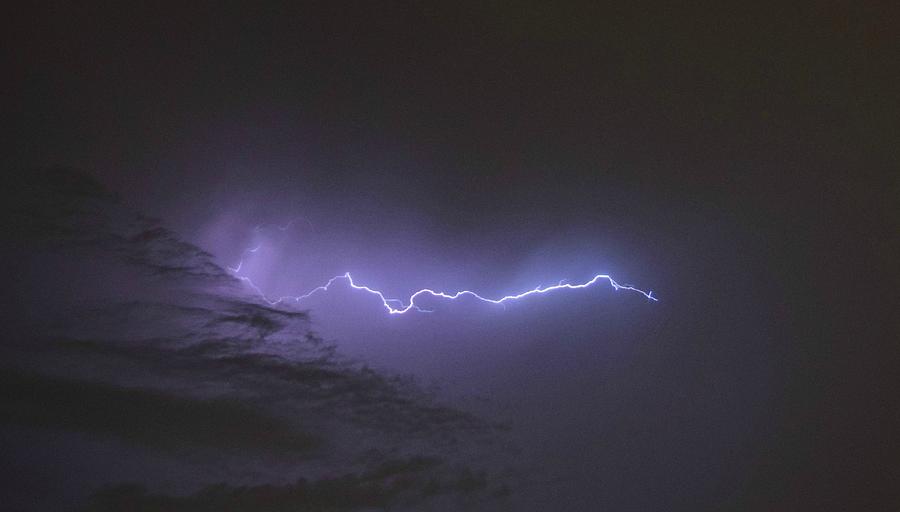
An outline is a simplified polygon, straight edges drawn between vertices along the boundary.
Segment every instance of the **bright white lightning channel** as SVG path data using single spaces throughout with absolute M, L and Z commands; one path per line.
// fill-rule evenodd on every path
M 504 305 L 508 302 L 517 301 L 533 295 L 541 295 L 560 290 L 574 290 L 587 288 L 601 282 L 607 282 L 615 291 L 624 290 L 638 293 L 650 300 L 658 302 L 658 298 L 653 296 L 652 291 L 644 291 L 630 285 L 620 284 L 607 274 L 599 274 L 584 283 L 573 284 L 562 281 L 550 286 L 539 286 L 521 293 L 495 298 L 485 297 L 473 291 L 465 290 L 449 293 L 426 288 L 416 291 L 406 301 L 387 297 L 381 291 L 356 283 L 349 272 L 331 278 L 324 284 L 314 288 L 305 294 L 294 296 L 285 296 L 272 300 L 247 276 L 239 275 L 245 256 L 249 253 L 255 253 L 261 246 L 245 250 L 237 266 L 228 268 L 237 278 L 246 283 L 266 302 L 272 306 L 291 301 L 300 302 L 318 293 L 327 292 L 337 281 L 345 281 L 352 289 L 366 292 L 378 298 L 387 312 L 392 315 L 401 315 L 412 311 L 429 313 L 434 311 L 421 308 L 416 303 L 416 299 L 423 296 L 454 300 L 464 297 L 470 297 L 486 303 Z
M 649 300 L 658 301 L 651 291 L 646 292 L 629 285 L 623 285 L 616 282 L 610 275 L 598 274 L 588 281 L 578 284 L 562 283 L 545 287 L 539 287 L 514 295 L 507 295 L 497 299 L 484 297 L 473 291 L 465 290 L 449 293 L 427 289 L 422 289 L 412 294 L 405 302 L 399 299 L 388 298 L 380 291 L 356 283 L 349 272 L 332 278 L 323 285 L 317 287 L 302 295 L 296 296 L 285 296 L 272 301 L 246 276 L 236 276 L 254 289 L 260 296 L 264 300 L 271 305 L 275 305 L 289 301 L 299 302 L 310 297 L 315 294 L 328 291 L 333 284 L 339 280 L 346 281 L 352 289 L 364 291 L 378 297 L 389 314 L 394 315 L 400 315 L 412 311 L 429 313 L 434 311 L 421 308 L 415 302 L 417 298 L 426 295 L 442 299 L 455 300 L 464 296 L 469 296 L 483 302 L 502 305 L 508 302 L 519 300 L 532 295 L 543 294 L 558 290 L 570 290 L 586 288 L 604 280 L 615 290 L 626 290 L 636 292 L 644 296 Z

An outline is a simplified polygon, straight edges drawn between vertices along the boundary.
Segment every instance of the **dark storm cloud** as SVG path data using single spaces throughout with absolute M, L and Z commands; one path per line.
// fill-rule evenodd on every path
M 205 488 L 191 496 L 169 496 L 150 493 L 139 485 L 125 484 L 101 490 L 91 498 L 91 503 L 85 510 L 89 512 L 109 512 L 123 510 L 139 510 L 147 512 L 212 511 L 228 510 L 233 512 L 267 510 L 337 511 L 378 508 L 387 510 L 397 503 L 407 506 L 415 505 L 425 499 L 449 493 L 458 496 L 477 495 L 489 489 L 489 484 L 485 475 L 465 469 L 445 470 L 435 475 L 434 470 L 442 464 L 438 459 L 420 457 L 387 461 L 366 472 L 310 481 L 302 479 L 293 484 L 280 486 L 266 485 L 262 486 L 236 487 L 222 484 Z M 479 500 L 501 497 L 507 492 L 506 487 L 497 487 L 486 497 L 477 496 Z
M 2 422 L 22 426 L 75 430 L 102 435 L 111 435 L 134 443 L 171 450 L 217 449 L 236 450 L 282 450 L 298 453 L 308 452 L 318 445 L 316 440 L 289 426 L 286 422 L 269 417 L 237 400 L 196 400 L 160 392 L 93 382 L 39 376 L 6 371 L 0 374 L 3 384 L 0 394 L 5 413 Z
M 499 427 L 440 404 L 411 378 L 385 375 L 339 355 L 334 347 L 312 332 L 306 311 L 276 309 L 246 294 L 239 282 L 213 263 L 209 255 L 153 221 L 128 210 L 91 179 L 71 171 L 57 169 L 25 175 L 18 184 L 28 192 L 11 205 L 20 239 L 16 262 L 25 277 L 16 282 L 21 302 L 29 304 L 28 313 L 3 344 L 1 401 L 5 411 L 0 427 L 85 433 L 92 439 L 108 438 L 181 457 L 202 468 L 214 466 L 227 477 L 222 484 L 188 497 L 171 497 L 121 486 L 95 495 L 94 510 L 126 506 L 150 510 L 306 506 L 343 509 L 385 505 L 402 497 L 479 492 L 487 487 L 487 476 L 465 470 L 467 448 L 491 445 Z M 261 461 L 275 461 L 294 475 L 313 475 L 313 480 L 288 485 Z M 39 267 L 47 258 L 76 269 L 48 277 Z M 256 486 L 241 488 L 227 480 L 251 469 L 256 475 Z M 349 474 L 341 478 L 314 478 L 324 467 L 328 474 Z M 194 487 L 209 481 L 199 469 Z M 74 289 L 79 300 L 69 300 L 62 290 Z M 86 288 L 80 281 L 86 274 L 90 279 Z
M 154 227 L 135 234 L 130 238 L 122 241 L 122 249 L 126 256 L 127 261 L 147 267 L 160 274 L 172 274 L 188 277 L 224 277 L 224 273 L 221 268 L 212 263 L 210 254 L 191 245 L 180 241 L 176 235 L 169 230 L 161 227 Z
M 224 270 L 214 263 L 212 255 L 192 244 L 183 241 L 158 221 L 123 207 L 117 198 L 95 180 L 80 171 L 64 168 L 44 168 L 40 169 L 24 169 L 14 174 L 8 185 L 13 193 L 4 208 L 7 213 L 5 220 L 10 233 L 23 241 L 32 240 L 60 247 L 80 247 L 101 250 L 105 253 L 116 255 L 129 264 L 140 267 L 151 273 L 175 277 L 214 280 L 226 283 L 231 279 Z
M 105 253 L 112 252 L 129 266 L 150 271 L 150 285 L 183 286 L 202 276 L 202 285 L 166 296 L 167 302 L 142 298 L 143 290 L 126 288 L 118 301 L 90 302 L 84 307 L 62 314 L 62 330 L 68 340 L 51 344 L 56 349 L 80 354 L 88 361 L 100 354 L 140 360 L 141 364 L 186 378 L 200 374 L 211 378 L 261 380 L 256 384 L 267 389 L 259 394 L 274 397 L 278 385 L 303 386 L 309 403 L 329 404 L 339 410 L 353 410 L 352 417 L 369 416 L 400 426 L 407 423 L 420 430 L 417 414 L 444 424 L 453 418 L 464 423 L 465 415 L 418 404 L 414 396 L 404 394 L 416 390 L 414 385 L 338 359 L 333 348 L 310 331 L 307 312 L 272 308 L 240 293 L 235 280 L 210 261 L 210 256 L 162 227 L 143 229 L 146 219 L 123 208 L 88 177 L 68 171 L 58 170 L 36 174 L 33 179 L 47 184 L 52 194 L 42 203 L 56 206 L 37 210 L 43 221 L 38 230 L 45 236 L 61 232 L 56 226 L 67 226 L 68 237 L 55 237 L 53 242 L 64 244 L 68 241 Z M 232 295 L 209 292 L 221 289 L 232 290 Z M 303 359 L 291 360 L 284 354 L 303 355 Z M 134 343 L 131 336 L 139 336 L 143 343 Z M 134 224 L 139 224 L 136 235 L 122 235 L 136 230 Z
M 240 389 L 242 394 L 254 403 L 297 412 L 314 419 L 325 413 L 331 419 L 343 421 L 368 429 L 382 430 L 404 435 L 453 434 L 461 430 L 489 432 L 493 427 L 465 413 L 433 404 L 431 395 L 421 390 L 410 378 L 385 376 L 364 366 L 343 361 L 332 348 L 311 335 L 305 339 L 297 339 L 295 344 L 304 344 L 304 356 L 309 360 L 298 360 L 274 353 L 259 353 L 253 339 L 209 339 L 200 343 L 184 344 L 165 338 L 135 346 L 123 344 L 121 340 L 58 340 L 43 348 L 32 345 L 31 351 L 39 351 L 41 359 L 52 362 L 54 355 L 65 362 L 67 372 L 80 367 L 86 372 L 104 360 L 114 367 L 138 366 L 146 375 L 165 377 L 165 388 L 190 388 L 196 380 L 204 382 L 208 393 L 216 393 L 214 384 Z M 129 378 L 137 379 L 140 374 L 136 373 Z

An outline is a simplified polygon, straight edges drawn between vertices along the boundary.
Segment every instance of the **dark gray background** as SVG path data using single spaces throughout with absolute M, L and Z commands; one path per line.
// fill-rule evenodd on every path
M 309 306 L 314 327 L 341 350 L 379 368 L 436 382 L 450 401 L 483 415 L 508 419 L 529 467 L 541 467 L 541 484 L 511 492 L 516 510 L 671 509 L 887 509 L 898 506 L 893 391 L 897 358 L 896 331 L 884 321 L 896 314 L 898 100 L 894 90 L 897 11 L 867 3 L 706 5 L 687 9 L 572 3 L 563 6 L 527 2 L 427 5 L 399 2 L 252 4 L 219 2 L 145 6 L 48 4 L 7 10 L 4 31 L 4 168 L 20 174 L 32 166 L 63 165 L 84 169 L 118 194 L 127 206 L 155 216 L 224 265 L 235 265 L 245 248 L 263 240 L 263 250 L 247 259 L 247 275 L 273 295 L 303 292 L 344 271 L 397 297 L 426 286 L 450 291 L 468 287 L 495 296 L 567 278 L 577 282 L 600 272 L 655 292 L 660 303 L 602 288 L 526 302 L 504 310 L 471 304 L 443 304 L 435 315 L 386 318 L 367 297 L 339 290 Z M 253 232 L 256 225 L 278 224 L 302 216 L 289 230 Z

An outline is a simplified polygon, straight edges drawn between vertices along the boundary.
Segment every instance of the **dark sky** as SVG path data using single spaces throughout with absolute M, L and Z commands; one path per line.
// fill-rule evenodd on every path
M 109 241 L 136 228 L 113 224 L 77 225 L 99 242 L 76 256 L 87 261 L 118 257 L 180 280 L 196 279 L 195 266 L 217 284 L 250 246 L 263 243 L 244 271 L 271 296 L 301 293 L 346 270 L 365 283 L 404 297 L 419 288 L 476 289 L 492 296 L 601 273 L 655 292 L 661 302 L 607 290 L 559 296 L 502 310 L 455 302 L 434 315 L 388 318 L 364 296 L 341 290 L 309 306 L 309 324 L 340 353 L 373 367 L 387 383 L 394 373 L 410 374 L 455 412 L 512 425 L 493 445 L 514 445 L 521 455 L 490 451 L 502 467 L 522 461 L 503 499 L 468 506 L 518 510 L 669 509 L 894 509 L 900 505 L 895 433 L 900 427 L 895 400 L 897 287 L 900 112 L 897 78 L 898 10 L 872 2 L 629 7 L 591 2 L 289 3 L 192 2 L 188 5 L 48 4 L 7 10 L 3 27 L 3 164 L 30 199 L 15 208 L 57 219 L 69 213 L 52 210 L 70 178 L 28 178 L 38 167 L 63 166 L 84 172 L 117 196 L 116 208 L 160 218 L 178 249 L 146 249 L 160 233 Z M 209 430 L 188 402 L 222 376 L 207 359 L 184 361 L 185 376 L 196 368 L 206 377 L 164 385 L 165 399 L 125 376 L 132 367 L 96 347 L 78 357 L 8 349 L 11 404 L 30 388 L 39 402 L 103 364 L 105 379 L 82 383 L 71 395 L 100 411 L 80 423 L 68 408 L 3 428 L 17 438 L 46 444 L 47 421 L 70 436 L 109 434 L 151 451 L 166 443 L 141 427 L 159 416 L 158 400 L 173 400 L 185 433 Z M 18 316 L 34 321 L 89 297 L 121 304 L 169 303 L 193 312 L 191 299 L 174 298 L 117 269 L 98 293 L 91 279 L 107 270 L 18 247 L 21 241 L 70 233 L 11 221 L 7 258 L 25 270 L 13 289 Z M 192 340 L 164 333 L 187 325 L 144 305 L 134 329 L 107 312 L 39 336 L 16 322 L 11 347 L 55 337 L 86 343 L 125 338 L 150 369 L 163 359 L 149 339 Z M 267 482 L 268 473 L 250 481 L 177 461 L 130 477 L 156 493 L 192 493 L 201 484 Z M 247 304 L 208 298 L 201 333 L 217 322 L 243 322 L 264 341 L 292 322 L 246 297 Z M 60 507 L 77 508 L 111 472 L 114 449 L 85 461 L 95 479 L 50 471 Z M 275 432 L 259 443 L 307 450 L 317 443 L 281 430 L 241 402 L 197 406 Z M 177 431 L 180 459 L 195 446 L 214 451 L 252 434 L 227 432 L 200 439 Z M 19 449 L 6 459 L 39 475 L 55 464 L 51 448 Z M 335 440 L 315 449 L 326 463 L 297 470 L 314 481 L 347 459 Z M 385 453 L 419 453 L 380 420 L 368 423 L 402 439 L 383 443 Z M 188 258 L 182 243 L 194 244 L 211 255 L 171 267 L 168 258 Z M 347 485 L 356 492 L 381 474 L 367 466 Z M 115 405 L 134 401 L 127 420 L 108 426 Z M 186 484 L 174 487 L 158 477 L 177 465 Z M 277 383 L 248 379 L 247 392 L 269 393 Z M 52 275 L 67 275 L 66 294 L 56 295 Z M 86 191 L 72 204 L 109 204 Z M 245 337 L 217 331 L 209 336 L 227 343 Z M 365 377 L 341 366 L 341 376 L 354 384 Z M 69 356 L 83 372 L 60 371 Z M 96 450 L 76 439 L 72 453 Z M 264 373 L 253 358 L 242 370 Z M 378 397 L 405 393 L 387 385 Z M 326 504 L 327 488 L 309 492 Z M 271 228 L 299 218 L 288 231 Z

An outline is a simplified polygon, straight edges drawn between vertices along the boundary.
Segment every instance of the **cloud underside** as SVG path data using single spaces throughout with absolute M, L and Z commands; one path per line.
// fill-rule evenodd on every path
M 412 458 L 392 461 L 366 472 L 310 481 L 303 479 L 288 485 L 233 486 L 223 485 L 210 486 L 188 496 L 173 496 L 149 493 L 144 487 L 136 484 L 122 484 L 104 489 L 96 493 L 85 510 L 89 512 L 109 512 L 125 510 L 137 510 L 146 512 L 217 511 L 249 512 L 263 510 L 282 511 L 307 511 L 376 509 L 386 509 L 393 505 L 413 506 L 427 499 L 446 495 L 483 500 L 505 496 L 508 491 L 503 485 L 491 491 L 489 496 L 483 497 L 488 491 L 488 482 L 484 473 L 475 473 L 467 469 L 437 471 L 441 465 L 440 460 L 428 458 Z

